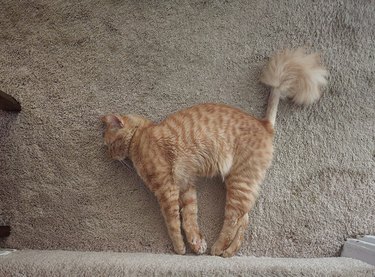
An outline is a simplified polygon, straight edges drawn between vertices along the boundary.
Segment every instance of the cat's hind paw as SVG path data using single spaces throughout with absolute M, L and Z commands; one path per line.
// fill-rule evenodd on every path
M 211 255 L 216 256 L 221 256 L 223 253 L 223 248 L 219 246 L 214 244 L 211 249 Z
M 224 229 L 220 235 L 219 239 L 215 242 L 211 249 L 211 255 L 221 256 L 225 258 L 234 256 L 240 248 L 242 243 L 244 239 L 244 235 L 249 222 L 248 215 L 249 214 L 245 214 L 241 219 L 235 221 L 235 227 L 228 228 Z

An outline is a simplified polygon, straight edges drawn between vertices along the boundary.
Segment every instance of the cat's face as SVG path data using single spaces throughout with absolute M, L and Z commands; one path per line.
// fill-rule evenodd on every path
M 127 116 L 107 115 L 100 118 L 105 125 L 104 138 L 104 144 L 108 147 L 109 153 L 112 159 L 119 160 L 123 160 L 129 156 L 129 150 L 131 141 L 134 134 L 138 126 Z

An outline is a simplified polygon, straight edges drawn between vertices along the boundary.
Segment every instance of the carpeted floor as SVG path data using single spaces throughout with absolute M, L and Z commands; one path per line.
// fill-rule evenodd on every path
M 275 51 L 289 47 L 306 46 L 322 53 L 322 58 L 330 72 L 329 86 L 320 102 L 308 108 L 300 108 L 287 101 L 281 103 L 277 117 L 276 151 L 273 165 L 268 174 L 256 206 L 251 214 L 251 221 L 241 253 L 247 255 L 283 257 L 320 257 L 337 255 L 345 239 L 360 234 L 375 234 L 375 87 L 375 1 L 365 1 L 289 1 L 119 1 L 115 0 L 95 1 L 0 0 L 0 89 L 19 99 L 24 110 L 18 115 L 0 112 L 0 214 L 11 222 L 12 233 L 0 246 L 15 248 L 133 251 L 171 253 L 172 249 L 156 200 L 146 189 L 138 177 L 119 163 L 110 161 L 102 145 L 102 127 L 98 117 L 108 112 L 141 114 L 157 120 L 179 109 L 203 102 L 220 102 L 237 106 L 257 116 L 263 116 L 268 92 L 258 81 L 261 68 Z M 199 187 L 200 225 L 211 246 L 219 231 L 223 217 L 224 188 L 219 179 L 203 181 Z

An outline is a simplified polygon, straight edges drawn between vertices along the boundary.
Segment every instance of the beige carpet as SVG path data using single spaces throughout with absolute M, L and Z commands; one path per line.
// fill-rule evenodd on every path
M 0 89 L 19 99 L 24 110 L 18 115 L 0 112 L 0 213 L 10 221 L 12 233 L 9 238 L 0 242 L 0 246 L 18 248 L 127 251 L 163 253 L 173 253 L 155 198 L 145 188 L 139 178 L 120 164 L 109 160 L 102 146 L 102 128 L 98 118 L 105 113 L 140 113 L 156 121 L 177 110 L 200 102 L 221 102 L 237 106 L 257 116 L 263 116 L 268 90 L 258 83 L 260 70 L 272 53 L 283 48 L 305 45 L 320 52 L 331 74 L 329 86 L 320 102 L 308 108 L 300 108 L 288 102 L 281 102 L 277 118 L 276 149 L 274 163 L 263 185 L 259 200 L 251 215 L 251 223 L 241 253 L 247 255 L 283 257 L 320 257 L 337 255 L 345 239 L 362 233 L 375 234 L 375 88 L 375 1 L 367 1 L 288 1 L 124 1 L 110 0 L 100 1 L 0 0 Z M 203 181 L 199 189 L 200 225 L 211 246 L 221 228 L 224 202 L 224 188 L 219 179 L 209 182 Z

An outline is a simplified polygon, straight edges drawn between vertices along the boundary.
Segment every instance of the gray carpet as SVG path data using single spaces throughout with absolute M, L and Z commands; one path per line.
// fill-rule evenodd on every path
M 333 276 L 338 277 L 373 277 L 375 273 L 375 267 L 369 265 L 359 261 L 347 258 L 317 258 L 311 259 L 291 258 L 287 259 L 276 258 L 235 257 L 230 259 L 208 256 L 185 256 L 158 254 L 132 253 L 79 252 L 63 251 L 35 251 L 17 251 L 5 256 L 0 256 L 0 276 L 36 276 L 41 277 L 62 276 L 148 276 L 241 276 L 262 277 L 279 276 L 298 277 L 302 276 L 309 277 Z
M 258 82 L 260 72 L 268 57 L 280 49 L 304 45 L 320 53 L 331 75 L 323 97 L 317 104 L 307 108 L 298 107 L 287 101 L 282 101 L 278 112 L 274 162 L 264 182 L 258 202 L 251 215 L 250 225 L 241 253 L 246 255 L 284 257 L 320 257 L 337 255 L 345 239 L 360 234 L 375 234 L 374 206 L 375 202 L 375 78 L 375 1 L 369 1 L 286 1 L 100 1 L 0 0 L 0 89 L 19 99 L 24 110 L 18 115 L 0 112 L 0 212 L 12 225 L 12 236 L 0 242 L 0 246 L 15 248 L 130 251 L 162 253 L 173 253 L 155 198 L 146 189 L 138 177 L 119 163 L 110 161 L 102 143 L 102 127 L 98 117 L 106 113 L 139 113 L 157 121 L 179 109 L 203 102 L 222 102 L 239 107 L 257 116 L 263 116 L 269 91 Z M 224 201 L 224 188 L 219 179 L 211 181 L 203 180 L 199 187 L 200 225 L 211 246 L 222 224 Z

